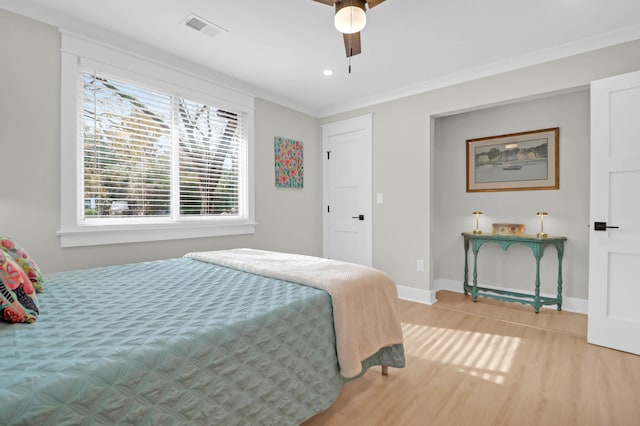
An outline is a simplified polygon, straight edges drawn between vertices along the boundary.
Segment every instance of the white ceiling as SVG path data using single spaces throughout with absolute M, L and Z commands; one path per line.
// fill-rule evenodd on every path
M 333 8 L 310 0 L 1 0 L 0 7 L 71 30 L 107 35 L 111 32 L 181 57 L 226 75 L 251 93 L 319 117 L 450 84 L 640 38 L 640 0 L 442 0 L 389 0 L 367 12 L 368 23 L 362 34 L 362 54 L 354 57 L 350 75 L 341 35 L 333 28 Z M 184 20 L 191 12 L 229 31 L 214 39 L 185 26 Z M 326 77 L 322 72 L 325 68 L 334 70 L 334 76 Z

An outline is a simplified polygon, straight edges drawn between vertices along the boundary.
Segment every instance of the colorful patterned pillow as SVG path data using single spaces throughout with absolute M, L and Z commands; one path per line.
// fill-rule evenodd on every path
M 22 247 L 15 243 L 15 241 L 9 237 L 0 235 L 0 248 L 10 256 L 24 271 L 28 276 L 31 281 L 37 293 L 41 293 L 44 288 L 44 281 L 41 273 L 35 262 Z
M 37 295 L 30 279 L 20 266 L 9 256 L 4 252 L 0 250 L 0 318 L 6 321 L 15 323 L 22 322 L 31 323 L 35 321 L 39 313 Z

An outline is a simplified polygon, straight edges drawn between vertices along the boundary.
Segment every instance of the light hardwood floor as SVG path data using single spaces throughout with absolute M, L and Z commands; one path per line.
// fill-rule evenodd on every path
M 530 306 L 495 301 L 482 298 L 476 303 L 461 294 L 442 291 L 438 293 L 439 303 L 429 306 L 400 300 L 400 312 L 405 338 L 406 367 L 402 369 L 389 368 L 389 376 L 381 376 L 379 367 L 370 369 L 362 378 L 346 384 L 336 402 L 326 411 L 305 422 L 303 426 L 330 425 L 520 425 L 640 426 L 640 357 L 586 343 L 587 319 L 585 315 L 546 309 L 536 315 Z

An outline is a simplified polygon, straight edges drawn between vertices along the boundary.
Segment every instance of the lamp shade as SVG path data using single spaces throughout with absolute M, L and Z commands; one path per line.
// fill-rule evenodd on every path
M 365 0 L 344 0 L 336 3 L 336 11 L 334 19 L 334 23 L 337 30 L 345 34 L 352 34 L 361 31 L 366 25 Z

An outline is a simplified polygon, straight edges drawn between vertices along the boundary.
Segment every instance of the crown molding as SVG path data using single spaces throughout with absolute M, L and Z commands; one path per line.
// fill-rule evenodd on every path
M 619 30 L 588 38 L 527 54 L 449 74 L 445 76 L 372 96 L 358 99 L 352 102 L 340 104 L 318 111 L 319 118 L 325 118 L 334 115 L 372 106 L 373 105 L 395 100 L 479 79 L 560 59 L 640 39 L 640 24 Z

